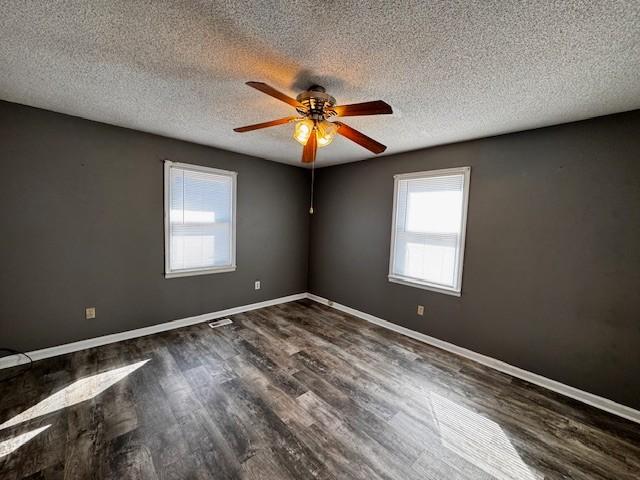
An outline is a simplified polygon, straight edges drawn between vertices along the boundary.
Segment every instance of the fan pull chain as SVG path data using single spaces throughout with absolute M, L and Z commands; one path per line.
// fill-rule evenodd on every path
M 311 188 L 311 192 L 310 205 L 309 214 L 313 215 L 314 211 L 313 205 L 314 193 L 314 187 L 315 167 L 315 159 L 314 157 L 312 164 L 312 169 Z

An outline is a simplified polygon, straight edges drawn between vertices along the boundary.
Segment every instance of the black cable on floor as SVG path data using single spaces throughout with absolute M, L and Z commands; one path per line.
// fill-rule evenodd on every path
M 10 348 L 0 347 L 0 359 L 7 357 L 11 355 L 20 355 L 26 357 L 29 361 L 28 365 L 25 369 L 20 369 L 12 375 L 6 378 L 0 378 L 0 383 L 8 381 L 13 379 L 21 375 L 27 371 L 32 367 L 33 360 L 27 353 L 16 350 Z M 15 366 L 17 367 L 23 365 L 20 364 Z M 12 369 L 16 367 L 10 367 Z

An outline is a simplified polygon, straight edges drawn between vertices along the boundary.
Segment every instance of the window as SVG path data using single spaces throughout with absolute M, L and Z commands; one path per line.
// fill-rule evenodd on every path
M 165 166 L 165 274 L 166 278 L 231 271 L 235 270 L 235 223 L 236 173 L 199 166 L 166 161 Z
M 390 281 L 459 296 L 461 291 L 462 270 L 469 185 L 470 167 L 396 175 L 394 179 L 394 207 L 389 278 Z

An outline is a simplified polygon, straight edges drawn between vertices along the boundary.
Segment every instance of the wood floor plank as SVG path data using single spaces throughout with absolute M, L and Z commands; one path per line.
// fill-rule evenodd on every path
M 242 467 L 241 478 L 245 480 L 270 480 L 274 479 L 291 480 L 295 480 L 297 477 L 294 477 L 276 461 L 273 453 L 269 449 L 261 451 L 243 463 Z
M 182 430 L 189 446 L 189 455 L 193 456 L 200 468 L 198 476 L 203 476 L 207 478 L 233 479 L 239 476 L 241 469 L 241 464 L 234 450 L 217 424 L 211 417 L 205 409 L 194 409 L 188 417 L 184 417 L 181 421 Z
M 159 477 L 154 466 L 152 458 L 152 452 L 145 445 L 139 434 L 135 431 L 120 436 L 114 439 L 103 446 L 105 453 L 101 467 L 100 473 L 104 479 L 123 479 L 125 478 L 133 480 L 159 480 Z
M 230 317 L 233 324 L 214 329 L 200 324 L 36 362 L 28 372 L 0 385 L 0 431 L 0 465 L 0 478 L 9 480 L 40 479 L 191 479 L 450 480 L 531 480 L 554 479 L 589 480 L 637 480 L 640 476 L 640 426 L 433 347 L 308 300 L 268 307 Z
M 233 369 L 243 381 L 247 385 L 261 397 L 284 423 L 304 427 L 310 426 L 313 422 L 309 416 L 295 401 L 296 396 L 290 396 L 276 385 L 270 382 L 269 378 L 261 373 L 262 372 L 239 355 L 228 361 Z
M 366 432 L 350 423 L 351 415 L 345 415 L 334 408 L 330 403 L 315 392 L 310 392 L 303 397 L 302 403 L 315 418 L 320 429 L 327 434 L 329 441 L 333 441 L 345 454 L 349 461 L 359 465 L 363 465 L 375 472 L 376 476 L 386 479 L 402 478 L 408 480 L 420 478 L 410 467 L 410 463 L 389 444 L 383 445 Z

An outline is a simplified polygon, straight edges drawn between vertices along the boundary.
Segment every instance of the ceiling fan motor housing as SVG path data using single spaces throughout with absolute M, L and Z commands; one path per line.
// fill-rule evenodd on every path
M 332 107 L 336 104 L 335 98 L 325 92 L 324 88 L 314 84 L 310 89 L 299 94 L 295 99 L 305 107 L 302 109 L 298 107 L 298 112 L 314 120 L 322 120 L 336 114 Z

